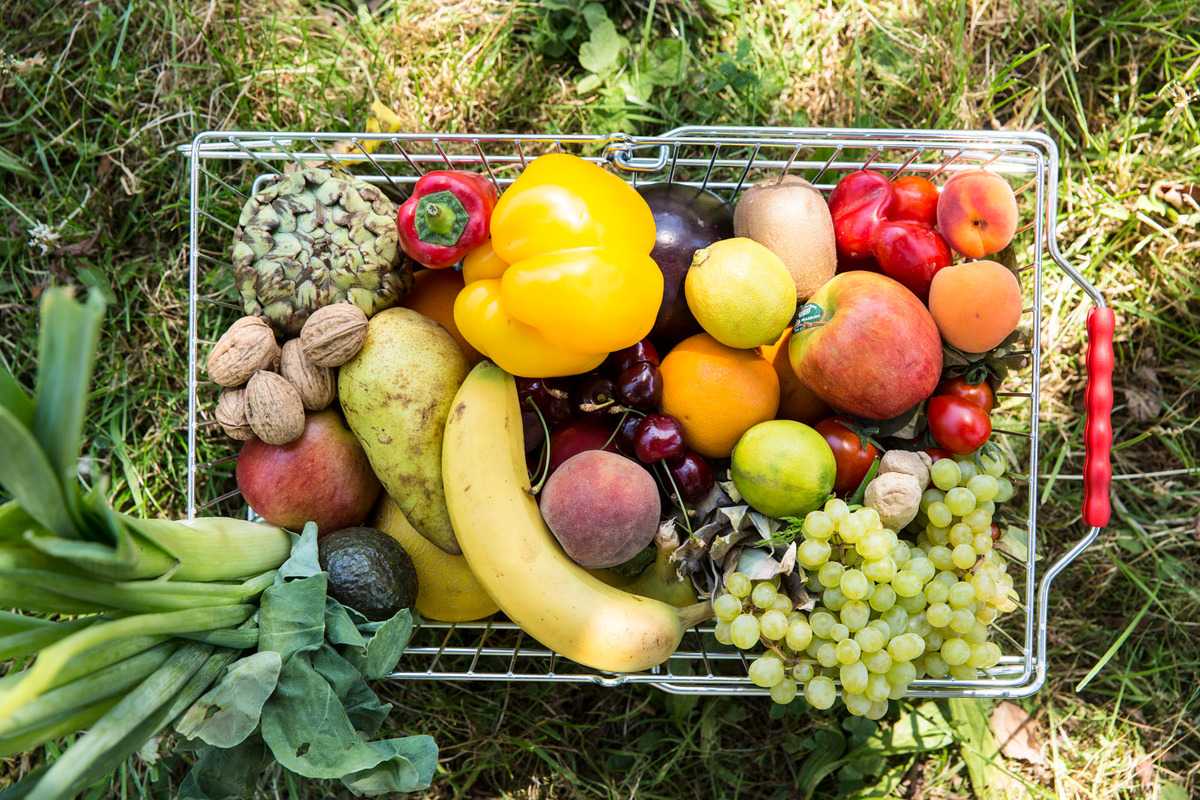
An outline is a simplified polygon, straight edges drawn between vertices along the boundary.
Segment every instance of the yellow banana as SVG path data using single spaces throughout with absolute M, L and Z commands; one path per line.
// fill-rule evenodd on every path
M 443 447 L 443 478 L 452 525 L 472 572 L 503 612 L 533 638 L 566 658 L 596 669 L 615 672 L 640 671 L 663 663 L 676 650 L 686 629 L 712 615 L 708 601 L 681 609 L 610 587 L 570 559 L 545 525 L 527 476 L 519 401 L 513 377 L 489 361 L 483 361 L 471 371 L 455 397 L 446 426 Z

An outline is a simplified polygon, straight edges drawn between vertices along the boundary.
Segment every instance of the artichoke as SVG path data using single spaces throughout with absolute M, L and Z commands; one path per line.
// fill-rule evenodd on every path
M 246 201 L 235 230 L 231 256 L 237 286 L 247 315 L 262 315 L 283 338 L 296 336 L 312 310 L 346 300 L 370 315 L 396 304 L 412 287 L 412 264 L 398 247 L 397 206 L 376 187 L 354 177 L 321 168 L 309 167 L 289 173 Z

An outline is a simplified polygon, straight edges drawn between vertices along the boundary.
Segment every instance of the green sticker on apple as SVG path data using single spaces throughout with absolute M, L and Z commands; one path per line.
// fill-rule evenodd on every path
M 799 332 L 808 324 L 814 323 L 819 321 L 823 314 L 823 309 L 818 304 L 809 302 L 805 304 L 799 311 L 795 322 L 793 326 L 793 333 Z

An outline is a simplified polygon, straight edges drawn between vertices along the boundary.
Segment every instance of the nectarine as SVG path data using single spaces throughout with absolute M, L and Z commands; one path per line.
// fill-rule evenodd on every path
M 999 345 L 1018 326 L 1023 309 L 1023 303 L 1019 284 L 1014 273 L 1000 263 L 984 260 L 946 267 L 936 272 L 930 287 L 928 307 L 942 337 L 948 344 L 967 352 L 976 353 L 985 352 Z
M 952 249 L 969 258 L 978 258 L 998 252 L 1006 247 L 1012 239 L 1017 228 L 1018 213 L 1017 202 L 1012 188 L 1004 178 L 986 170 L 981 169 L 962 172 L 951 177 L 943 187 L 937 202 L 937 224 L 940 232 Z

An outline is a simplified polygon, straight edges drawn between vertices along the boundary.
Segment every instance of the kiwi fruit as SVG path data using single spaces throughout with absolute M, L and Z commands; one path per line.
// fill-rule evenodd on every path
M 738 201 L 734 213 L 734 236 L 753 239 L 773 252 L 782 260 L 794 279 L 798 302 L 804 302 L 822 285 L 835 275 L 837 264 L 833 223 L 826 201 L 820 192 L 806 180 L 794 175 L 783 175 L 758 182 L 746 190 Z

